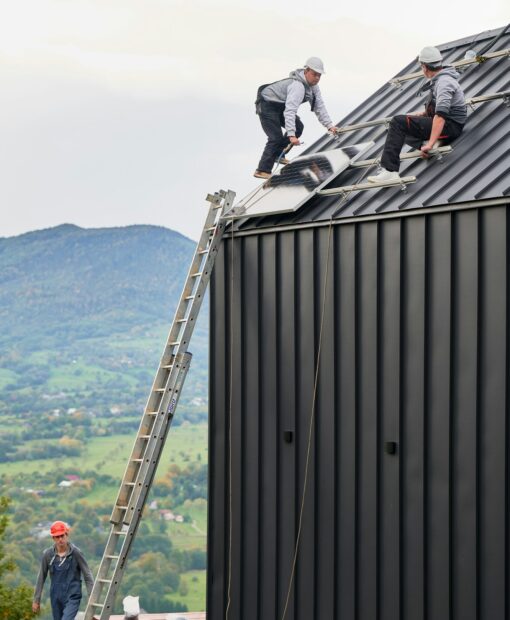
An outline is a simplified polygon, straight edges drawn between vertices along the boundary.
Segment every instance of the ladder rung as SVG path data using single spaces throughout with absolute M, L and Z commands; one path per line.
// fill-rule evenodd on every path
M 128 464 L 110 520 L 113 525 L 102 561 L 107 560 L 96 579 L 101 591 L 101 584 L 107 584 L 108 593 L 101 604 L 89 600 L 86 617 L 99 613 L 94 609 L 101 609 L 101 618 L 112 610 L 115 591 L 121 580 L 125 560 L 129 551 L 129 545 L 135 537 L 139 519 L 149 493 L 155 468 L 168 430 L 167 425 L 161 426 L 164 420 L 169 422 L 168 413 L 173 417 L 192 355 L 188 352 L 184 352 L 196 322 L 200 304 L 203 300 L 205 286 L 216 255 L 215 248 L 225 227 L 222 219 L 224 210 L 232 206 L 235 196 L 234 192 L 223 190 L 213 196 L 209 195 L 207 200 L 211 203 L 200 240 L 197 246 L 180 300 L 178 310 L 151 390 L 150 403 L 147 408 L 156 406 L 156 410 L 146 410 L 135 440 L 139 442 L 129 458 Z M 171 404 L 166 404 L 166 397 L 174 394 Z M 196 254 L 205 255 L 211 253 L 207 258 L 197 258 Z M 127 538 L 118 542 L 113 536 Z M 185 302 L 194 302 L 187 306 L 179 306 Z M 211 242 L 206 241 L 208 236 L 215 239 Z M 147 420 L 150 415 L 159 420 Z M 183 354 L 177 362 L 177 353 Z M 168 375 L 162 374 L 162 370 L 169 371 Z M 219 209 L 220 213 L 216 214 L 211 211 Z M 191 279 L 199 278 L 198 283 Z M 160 399 L 154 396 L 159 393 Z M 148 442 L 141 444 L 141 440 Z

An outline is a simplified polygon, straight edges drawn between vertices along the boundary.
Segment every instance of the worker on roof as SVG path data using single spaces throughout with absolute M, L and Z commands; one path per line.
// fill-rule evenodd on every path
M 41 596 L 46 578 L 49 571 L 51 580 L 50 596 L 53 618 L 55 620 L 74 620 L 78 611 L 82 597 L 81 578 L 83 576 L 89 596 L 91 592 L 94 580 L 90 569 L 81 551 L 69 541 L 69 527 L 64 521 L 55 521 L 50 528 L 50 533 L 55 544 L 45 550 L 42 555 L 41 564 L 36 584 L 32 608 L 35 613 L 39 613 Z
M 432 148 L 439 146 L 438 140 L 447 145 L 460 135 L 466 122 L 467 112 L 464 94 L 458 82 L 459 75 L 453 67 L 443 65 L 442 53 L 435 47 L 425 47 L 420 53 L 418 57 L 423 73 L 430 82 L 430 93 L 423 112 L 394 116 L 391 120 L 381 159 L 381 169 L 377 175 L 367 177 L 368 182 L 381 182 L 399 179 L 400 153 L 405 142 L 414 146 L 413 141 L 418 140 L 417 148 L 421 148 L 424 158 Z
M 305 102 L 309 102 L 312 110 L 320 121 L 330 132 L 335 133 L 336 129 L 330 118 L 324 103 L 318 84 L 322 76 L 325 72 L 322 60 L 316 57 L 311 57 L 306 62 L 304 68 L 292 71 L 287 78 L 268 84 L 259 87 L 255 104 L 262 128 L 268 139 L 254 176 L 266 179 L 270 177 L 274 163 L 279 159 L 280 163 L 288 163 L 282 156 L 284 150 L 300 144 L 299 139 L 303 131 L 304 126 L 297 113 L 299 106 Z

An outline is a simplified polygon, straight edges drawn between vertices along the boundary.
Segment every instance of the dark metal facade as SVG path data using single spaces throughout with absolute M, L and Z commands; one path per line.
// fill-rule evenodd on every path
M 230 596 L 229 620 L 280 620 L 285 605 L 299 525 L 308 445 L 310 456 L 299 549 L 286 620 L 507 620 L 510 616 L 510 554 L 509 285 L 510 203 L 458 210 L 435 209 L 338 221 L 333 225 L 240 233 L 224 240 L 211 281 L 209 569 L 208 574 L 208 620 L 224 620 Z M 312 410 L 315 414 L 308 443 Z

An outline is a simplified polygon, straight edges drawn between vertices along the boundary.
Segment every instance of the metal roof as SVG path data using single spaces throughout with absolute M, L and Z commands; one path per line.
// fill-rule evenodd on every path
M 468 107 L 468 121 L 462 134 L 453 144 L 453 151 L 439 160 L 434 158 L 427 161 L 420 158 L 402 161 L 400 176 L 417 176 L 417 181 L 403 192 L 400 187 L 384 188 L 352 193 L 345 200 L 340 196 L 315 196 L 295 213 L 242 219 L 236 225 L 237 230 L 245 230 L 319 222 L 348 217 L 367 216 L 419 208 L 443 206 L 510 196 L 510 109 L 507 99 L 500 98 Z M 388 117 L 416 110 L 423 106 L 424 96 L 419 92 L 425 81 L 424 77 L 405 81 L 396 86 L 389 81 L 341 121 L 340 127 Z M 510 90 L 510 55 L 505 55 L 482 62 L 462 67 L 460 81 L 467 99 Z M 487 54 L 510 48 L 510 27 L 490 31 L 438 46 L 448 64 L 463 59 L 466 52 L 471 49 L 479 53 L 494 41 Z M 305 153 L 318 152 L 339 146 L 343 146 L 374 140 L 375 146 L 363 156 L 367 159 L 380 156 L 386 135 L 384 124 L 343 133 L 336 144 L 332 138 L 324 136 L 310 147 Z M 366 169 L 353 169 L 344 170 L 327 188 L 351 185 L 366 177 Z M 415 58 L 394 79 L 420 70 Z

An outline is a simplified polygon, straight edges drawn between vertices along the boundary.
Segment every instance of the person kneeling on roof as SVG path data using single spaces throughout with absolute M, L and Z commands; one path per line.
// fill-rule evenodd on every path
M 417 141 L 425 158 L 430 150 L 437 147 L 439 139 L 442 144 L 448 144 L 460 135 L 466 122 L 467 112 L 464 94 L 458 82 L 459 74 L 452 66 L 443 66 L 442 54 L 436 47 L 425 47 L 420 53 L 418 59 L 425 77 L 430 80 L 430 93 L 423 112 L 414 114 L 394 116 L 391 120 L 381 159 L 381 169 L 377 175 L 366 177 L 369 182 L 381 182 L 399 180 L 400 152 L 405 142 L 414 145 L 412 140 Z
M 254 176 L 258 178 L 269 178 L 275 161 L 281 156 L 284 150 L 295 145 L 299 145 L 299 139 L 305 127 L 297 114 L 298 107 L 307 100 L 310 104 L 311 108 L 321 122 L 330 132 L 335 133 L 336 129 L 330 118 L 321 95 L 318 83 L 325 72 L 322 60 L 316 57 L 311 57 L 305 62 L 305 67 L 291 72 L 288 78 L 260 86 L 257 93 L 256 106 L 256 112 L 259 116 L 261 125 L 268 139 Z M 280 163 L 287 163 L 287 159 L 281 158 Z M 284 127 L 285 133 L 281 132 Z

